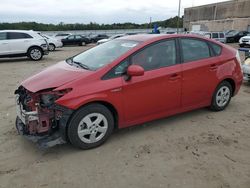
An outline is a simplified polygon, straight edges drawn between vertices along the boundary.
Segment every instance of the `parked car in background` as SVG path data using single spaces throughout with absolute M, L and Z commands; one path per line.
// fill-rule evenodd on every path
M 71 35 L 61 40 L 64 46 L 67 45 L 76 45 L 83 46 L 90 43 L 90 40 L 87 38 L 81 35 Z
M 239 46 L 242 47 L 250 47 L 250 34 L 247 34 L 249 35 L 240 38 L 239 42 Z
M 216 41 L 193 35 L 149 35 L 145 34 L 122 37 L 92 48 L 84 52 L 50 67 L 24 81 L 15 92 L 17 101 L 17 115 L 16 126 L 19 133 L 45 147 L 49 147 L 58 144 L 68 142 L 77 147 L 84 149 L 94 148 L 104 143 L 115 129 L 128 127 L 134 125 L 203 107 L 208 107 L 215 111 L 222 111 L 229 105 L 231 98 L 237 94 L 240 88 L 243 77 L 238 52 L 229 46 L 223 45 Z
M 27 56 L 31 59 L 35 61 L 41 60 L 43 56 L 48 54 L 49 47 L 47 41 L 40 35 L 37 32 L 24 30 L 3 30 L 1 31 L 0 32 L 0 57 L 18 57 Z
M 55 51 L 56 48 L 62 48 L 63 46 L 63 44 L 60 39 L 55 38 L 44 34 L 41 34 L 47 41 L 49 45 L 49 51 Z
M 109 37 L 105 34 L 98 34 L 100 35 L 95 35 L 90 38 L 90 39 L 92 43 L 96 43 L 98 41 L 102 39 L 108 39 Z
M 226 35 L 226 42 L 229 43 L 235 42 L 239 42 L 240 38 L 245 36 L 249 34 L 249 32 L 247 31 L 241 31 L 231 30 L 233 31 L 229 31 Z
M 243 63 L 242 68 L 243 72 L 244 80 L 250 82 L 250 50 L 246 48 L 240 48 L 239 51 L 241 51 L 245 52 L 245 59 Z
M 214 32 L 198 31 L 191 31 L 190 34 L 194 34 L 206 37 L 207 38 L 213 39 L 220 42 L 224 43 L 226 42 L 226 38 L 224 32 Z M 187 34 L 189 34 L 188 32 Z
M 70 33 L 59 33 L 53 36 L 56 37 L 54 38 L 60 39 L 60 40 L 65 38 L 70 35 L 73 35 Z
M 209 36 L 209 38 L 210 38 L 223 43 L 226 43 L 226 38 L 224 33 L 222 32 L 212 32 L 204 34 Z
M 126 35 L 127 34 L 116 34 L 118 35 L 114 35 L 108 38 L 102 39 L 97 41 L 97 44 L 101 44 L 115 39 Z

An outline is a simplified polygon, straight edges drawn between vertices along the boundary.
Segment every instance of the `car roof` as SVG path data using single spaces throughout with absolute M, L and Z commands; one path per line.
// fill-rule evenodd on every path
M 154 41 L 165 39 L 171 38 L 182 37 L 187 37 L 201 39 L 209 40 L 209 39 L 203 36 L 201 36 L 193 34 L 139 34 L 137 35 L 127 35 L 119 38 L 119 39 L 132 40 L 141 42 Z
M 0 32 L 24 32 L 26 33 L 29 32 L 27 33 L 31 32 L 35 32 L 37 31 L 29 30 L 1 30 Z

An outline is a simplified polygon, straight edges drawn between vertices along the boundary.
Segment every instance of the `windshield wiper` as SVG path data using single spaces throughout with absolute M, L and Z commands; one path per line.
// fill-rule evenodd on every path
M 84 69 L 89 70 L 91 69 L 86 65 L 79 62 L 73 61 L 73 63 Z

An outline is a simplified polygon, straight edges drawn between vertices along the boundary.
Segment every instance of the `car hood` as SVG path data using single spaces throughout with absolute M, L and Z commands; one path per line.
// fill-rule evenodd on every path
M 102 39 L 97 42 L 106 42 L 110 40 L 111 39 Z
M 250 39 L 250 36 L 245 36 L 243 37 L 241 38 L 243 39 Z
M 56 88 L 72 81 L 80 77 L 86 77 L 92 73 L 92 71 L 90 71 L 72 66 L 68 64 L 64 61 L 63 61 L 51 66 L 36 74 L 23 81 L 21 85 L 31 92 L 35 92 L 40 91 L 45 89 Z

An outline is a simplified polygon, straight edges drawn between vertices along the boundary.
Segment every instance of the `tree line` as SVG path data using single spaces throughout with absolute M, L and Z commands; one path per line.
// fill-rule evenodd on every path
M 33 22 L 27 22 L 7 23 L 0 23 L 0 30 L 27 30 L 48 31 L 53 31 L 74 30 L 102 30 L 123 29 L 142 29 L 151 28 L 156 24 L 160 27 L 168 27 L 175 28 L 177 27 L 177 23 L 178 17 L 176 16 L 163 21 L 158 21 L 150 23 L 139 24 L 133 23 L 127 22 L 129 23 L 122 23 L 104 24 L 100 24 L 92 22 L 85 24 L 78 23 L 72 24 L 66 24 L 62 22 L 58 24 L 49 24 Z M 183 17 L 181 17 L 179 26 L 182 27 L 183 25 Z

